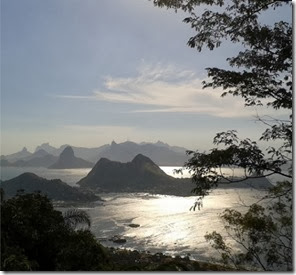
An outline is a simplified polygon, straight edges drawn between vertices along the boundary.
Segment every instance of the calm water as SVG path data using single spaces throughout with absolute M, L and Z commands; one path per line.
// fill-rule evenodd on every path
M 98 206 L 93 208 L 84 208 L 90 215 L 92 219 L 92 224 L 91 229 L 97 238 L 101 240 L 102 244 L 109 246 L 117 246 L 122 248 L 142 250 L 150 251 L 152 253 L 160 252 L 171 255 L 178 255 L 185 256 L 189 254 L 191 258 L 202 260 L 211 260 L 211 257 L 218 257 L 216 252 L 205 240 L 204 235 L 215 230 L 224 234 L 222 221 L 219 218 L 219 214 L 226 208 L 233 207 L 241 211 L 246 209 L 245 204 L 249 204 L 258 200 L 264 194 L 254 190 L 240 189 L 216 189 L 208 196 L 203 199 L 203 206 L 200 211 L 188 211 L 197 197 L 180 197 L 160 195 L 138 194 L 100 194 L 105 201 L 102 206 Z M 115 235 L 120 235 L 128 241 L 122 245 L 117 245 L 107 240 Z M 140 224 L 140 227 L 134 228 L 129 227 L 130 223 Z
M 76 184 L 80 179 L 84 177 L 90 172 L 91 168 L 73 169 L 50 169 L 38 167 L 0 167 L 1 180 L 7 180 L 13 178 L 22 174 L 26 172 L 31 172 L 39 176 L 43 177 L 47 179 L 60 179 L 65 182 L 72 186 L 76 186 Z M 190 177 L 189 171 L 183 171 L 183 174 L 176 174 L 174 170 L 179 169 L 182 167 L 166 166 L 159 167 L 166 173 L 171 176 L 180 178 L 181 177 Z M 243 176 L 244 174 L 243 170 L 238 168 L 232 169 L 226 168 L 222 168 L 224 175 L 233 176 Z M 281 180 L 282 178 L 278 176 L 272 176 L 268 179 L 274 184 L 277 180 Z
M 208 196 L 203 199 L 203 208 L 199 211 L 188 211 L 197 197 L 182 197 L 159 195 L 153 195 L 141 193 L 133 194 L 128 193 L 116 194 L 98 194 L 105 200 L 103 204 L 92 208 L 83 207 L 90 215 L 92 219 L 92 225 L 91 230 L 95 235 L 104 245 L 121 247 L 129 249 L 146 250 L 152 253 L 161 252 L 172 255 L 177 255 L 185 256 L 189 253 L 191 258 L 203 260 L 211 260 L 211 257 L 218 256 L 205 240 L 204 235 L 213 231 L 223 232 L 223 226 L 218 216 L 225 208 L 232 207 L 242 211 L 246 208 L 243 203 L 250 204 L 257 201 L 264 193 L 249 189 L 216 189 Z M 25 172 L 31 172 L 48 179 L 52 179 L 59 178 L 72 186 L 83 177 L 87 175 L 90 169 L 67 169 L 25 168 L 1 167 L 1 179 L 6 180 L 17 176 Z M 115 235 L 120 235 L 128 241 L 121 246 L 107 240 Z M 177 177 L 182 176 L 174 174 L 173 170 L 180 167 L 160 167 L 168 174 Z M 128 226 L 131 223 L 139 224 L 140 226 L 136 228 L 132 228 Z M 189 173 L 184 173 L 183 177 L 189 176 Z M 232 171 L 226 171 L 225 172 L 232 173 Z M 240 171 L 236 171 L 238 176 Z
M 71 169 L 50 169 L 39 167 L 1 167 L 1 180 L 7 180 L 20 175 L 21 174 L 27 172 L 31 172 L 39 176 L 49 179 L 54 179 L 58 178 L 62 180 L 71 185 L 75 184 L 77 182 L 84 177 L 90 172 L 91 168 Z M 174 171 L 182 167 L 172 166 L 161 166 L 160 168 L 166 173 L 171 176 L 179 178 L 184 177 L 182 178 L 190 177 L 190 174 L 188 170 L 184 170 L 182 174 L 178 174 Z M 223 173 L 226 175 L 239 176 L 243 176 L 243 170 L 239 169 L 233 169 L 223 168 Z

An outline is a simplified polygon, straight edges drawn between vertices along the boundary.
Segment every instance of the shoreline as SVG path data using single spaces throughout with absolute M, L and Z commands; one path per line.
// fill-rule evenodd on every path
M 162 253 L 151 253 L 148 251 L 141 251 L 133 250 L 111 247 L 104 247 L 109 257 L 110 262 L 112 266 L 112 271 L 239 271 L 232 267 L 223 265 L 218 263 L 195 260 L 190 259 L 189 256 L 182 257 L 177 255 L 174 257 L 166 255 Z

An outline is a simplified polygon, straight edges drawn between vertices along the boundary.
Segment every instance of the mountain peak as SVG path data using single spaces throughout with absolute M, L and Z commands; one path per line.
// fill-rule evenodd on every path
M 100 158 L 98 162 L 102 163 L 111 162 L 108 158 L 103 158 L 105 157 L 101 158 Z
M 23 173 L 17 177 L 15 178 L 18 179 L 27 180 L 31 181 L 29 180 L 38 180 L 42 179 L 42 178 L 35 174 L 30 172 L 26 172 L 24 173 Z
M 151 159 L 147 157 L 142 154 L 137 154 L 139 155 L 136 155 L 132 161 L 132 163 L 136 163 L 140 164 L 147 163 L 151 163 L 155 164 L 154 163 Z
M 22 152 L 28 152 L 27 148 L 25 147 L 23 147 Z
M 81 179 L 78 183 L 81 187 L 95 190 L 101 192 L 152 192 L 154 193 L 159 191 L 161 193 L 168 188 L 168 190 L 177 183 L 177 180 L 169 176 L 162 170 L 149 158 L 139 153 L 131 162 L 124 163 L 115 161 L 111 161 L 105 158 L 101 158 L 87 176 Z
M 168 148 L 172 149 L 174 147 L 172 146 L 171 146 L 168 144 L 159 140 L 154 144 L 157 146 Z
M 60 155 L 58 161 L 49 167 L 49 168 L 54 169 L 61 169 L 80 168 L 86 168 L 91 167 L 94 165 L 92 163 L 80 158 L 75 157 L 74 151 L 72 147 L 67 145 Z
M 42 144 L 40 145 L 42 146 L 49 146 L 49 142 L 47 142 Z
M 47 143 L 42 143 L 42 144 L 36 147 L 35 152 L 39 151 L 41 149 L 45 150 L 46 152 L 51 153 L 55 151 L 56 149 L 56 148 L 50 145 L 49 142 L 45 142 Z
M 61 160 L 63 158 L 68 158 L 66 159 L 70 158 L 72 158 L 76 155 L 74 155 L 74 151 L 72 147 L 71 146 L 67 146 L 63 151 L 60 156 Z

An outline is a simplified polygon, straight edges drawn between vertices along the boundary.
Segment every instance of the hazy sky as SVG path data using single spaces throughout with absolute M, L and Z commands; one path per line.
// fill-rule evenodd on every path
M 267 110 L 244 108 L 241 98 L 221 98 L 219 90 L 201 90 L 201 83 L 206 77 L 205 67 L 228 67 L 225 59 L 239 51 L 239 46 L 228 43 L 214 51 L 205 50 L 200 53 L 186 45 L 189 38 L 194 33 L 187 24 L 183 23 L 184 14 L 170 10 L 157 8 L 147 0 L 1 0 L 1 154 L 7 154 L 21 150 L 24 145 L 32 151 L 41 143 L 48 142 L 55 147 L 66 143 L 77 146 L 94 147 L 109 143 L 113 140 L 119 143 L 128 140 L 138 142 L 144 141 L 155 142 L 159 140 L 175 145 L 184 146 L 190 149 L 204 150 L 210 148 L 214 133 L 230 129 L 238 129 L 242 137 L 259 138 L 264 126 L 255 121 L 256 111 L 260 114 L 273 114 L 273 109 Z M 286 8 L 266 18 L 291 20 L 291 8 Z

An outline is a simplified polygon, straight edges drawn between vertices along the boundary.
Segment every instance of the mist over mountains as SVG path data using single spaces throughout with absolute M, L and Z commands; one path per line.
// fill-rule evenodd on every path
M 171 146 L 160 141 L 153 143 L 144 142 L 138 143 L 128 141 L 121 143 L 117 143 L 114 141 L 110 144 L 106 144 L 99 147 L 89 148 L 71 146 L 76 157 L 91 163 L 96 163 L 101 158 L 107 158 L 112 161 L 127 162 L 131 161 L 137 154 L 142 154 L 148 157 L 159 166 L 182 166 L 188 159 L 186 153 L 187 149 L 182 147 L 175 146 Z M 1 166 L 33 167 L 50 167 L 57 161 L 61 154 L 69 145 L 65 144 L 57 148 L 52 146 L 48 143 L 44 143 L 38 146 L 37 146 L 34 153 L 29 152 L 25 146 L 22 150 L 13 154 L 1 156 Z

